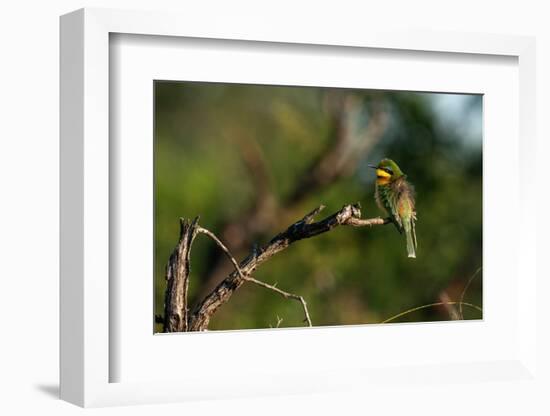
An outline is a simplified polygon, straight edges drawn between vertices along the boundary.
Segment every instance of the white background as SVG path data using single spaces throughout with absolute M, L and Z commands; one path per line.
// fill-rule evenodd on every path
M 262 6 L 236 1 L 223 3 L 174 1 L 69 1 L 53 0 L 48 2 L 22 1 L 4 4 L 0 14 L 2 49 L 0 112 L 0 171 L 2 198 L 0 217 L 1 252 L 1 278 L 0 299 L 3 335 L 0 350 L 0 412 L 7 415 L 35 413 L 64 415 L 83 412 L 78 408 L 56 400 L 58 377 L 58 30 L 58 15 L 86 6 L 178 10 L 199 15 L 220 14 L 237 21 L 243 14 L 279 21 L 283 27 L 286 19 L 295 21 L 326 20 L 327 25 L 388 25 L 402 28 L 414 27 L 450 30 L 537 35 L 538 121 L 539 144 L 538 160 L 533 162 L 533 168 L 543 178 L 550 134 L 544 115 L 550 114 L 550 34 L 544 1 L 475 1 L 463 0 L 452 5 L 439 1 L 397 1 L 325 2 L 296 2 L 276 1 Z M 483 388 L 463 388 L 459 396 L 437 386 L 414 389 L 375 409 L 370 405 L 379 402 L 370 397 L 368 391 L 361 397 L 340 393 L 310 396 L 278 397 L 92 410 L 101 414 L 149 414 L 154 412 L 216 414 L 331 414 L 335 413 L 386 414 L 416 410 L 425 414 L 548 414 L 550 406 L 546 400 L 550 385 L 537 391 L 517 384 L 489 383 Z M 548 355 L 550 338 L 547 333 L 539 332 L 539 368 L 546 380 L 550 374 Z M 550 233 L 548 224 L 541 221 L 538 233 L 540 250 L 548 251 L 547 237 Z M 548 187 L 543 179 L 540 184 L 539 212 L 548 212 Z M 549 308 L 540 303 L 538 319 L 547 327 Z M 539 281 L 538 293 L 549 293 L 548 281 Z M 539 274 L 550 276 L 548 266 L 539 265 Z M 409 403 L 425 403 L 417 408 Z

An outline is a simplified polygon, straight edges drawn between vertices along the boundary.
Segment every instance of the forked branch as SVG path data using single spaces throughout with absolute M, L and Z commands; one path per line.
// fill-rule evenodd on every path
M 388 223 L 389 219 L 378 218 L 362 219 L 359 205 L 345 205 L 341 210 L 315 223 L 314 218 L 323 210 L 325 206 L 318 207 L 277 235 L 262 248 L 255 250 L 244 260 L 239 264 L 232 255 L 229 250 L 214 233 L 198 225 L 198 217 L 191 221 L 180 218 L 180 237 L 177 245 L 170 257 L 166 269 L 167 286 L 165 296 L 165 308 L 163 322 L 165 332 L 203 331 L 207 329 L 211 318 L 218 309 L 230 299 L 232 295 L 241 285 L 247 281 L 276 292 L 285 298 L 299 301 L 304 309 L 305 320 L 309 326 L 312 326 L 310 315 L 305 301 L 303 297 L 280 289 L 274 286 L 251 277 L 256 268 L 297 241 L 313 237 L 329 231 L 339 226 L 346 225 L 356 227 L 383 225 Z M 188 309 L 188 293 L 190 266 L 190 253 L 192 244 L 195 238 L 199 233 L 207 235 L 219 246 L 232 263 L 235 270 L 198 304 L 190 316 Z
M 304 309 L 305 319 L 309 326 L 313 326 L 311 320 L 305 299 L 301 296 L 284 291 L 274 286 L 258 280 L 250 276 L 244 274 L 240 268 L 237 262 L 228 249 L 213 233 L 208 230 L 198 226 L 198 232 L 203 233 L 210 237 L 222 250 L 233 264 L 237 273 L 238 273 L 240 278 L 276 292 L 287 299 L 294 299 L 299 301 Z
M 343 225 L 358 227 L 381 225 L 388 223 L 388 219 L 379 218 L 361 219 L 360 205 L 346 205 L 340 210 L 319 222 L 314 222 L 314 217 L 323 210 L 325 206 L 320 206 L 276 236 L 262 248 L 255 250 L 244 260 L 239 265 L 225 247 L 224 253 L 229 256 L 236 269 L 196 306 L 189 320 L 187 331 L 201 331 L 207 329 L 211 318 L 218 309 L 229 300 L 234 292 L 247 280 L 275 291 L 286 297 L 300 300 L 306 314 L 306 320 L 310 323 L 309 314 L 304 300 L 300 297 L 280 290 L 263 282 L 251 280 L 250 275 L 262 264 L 278 253 L 286 249 L 294 242 L 321 234 Z M 214 237 L 216 242 L 221 243 L 211 232 L 208 236 Z

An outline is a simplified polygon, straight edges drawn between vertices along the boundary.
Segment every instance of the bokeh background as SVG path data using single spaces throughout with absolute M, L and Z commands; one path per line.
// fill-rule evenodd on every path
M 257 245 L 261 245 L 320 204 L 327 205 L 319 219 L 340 209 L 344 204 L 360 202 L 364 218 L 382 215 L 374 201 L 374 171 L 366 166 L 387 156 L 395 160 L 416 188 L 417 196 L 417 259 L 407 258 L 404 237 L 391 225 L 368 228 L 341 227 L 314 238 L 299 241 L 264 264 L 255 272 L 254 277 L 305 298 L 314 326 L 378 323 L 409 309 L 434 303 L 463 300 L 482 308 L 482 96 L 476 95 L 230 84 L 155 81 L 155 315 L 162 315 L 165 286 L 164 267 L 178 239 L 180 217 L 193 218 L 200 215 L 200 224 L 220 237 L 240 262 Z M 269 290 L 247 283 L 213 317 L 209 329 L 239 329 L 304 326 L 303 310 L 298 302 L 285 299 Z M 191 255 L 190 308 L 233 270 L 229 261 L 210 239 L 199 236 L 195 241 Z M 482 318 L 481 312 L 475 308 L 454 306 L 435 305 L 403 315 L 391 322 L 411 322 Z

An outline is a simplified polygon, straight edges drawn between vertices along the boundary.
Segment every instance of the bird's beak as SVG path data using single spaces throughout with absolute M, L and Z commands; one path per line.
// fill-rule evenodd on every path
M 368 167 L 375 169 L 379 168 L 378 167 L 374 165 L 368 164 Z

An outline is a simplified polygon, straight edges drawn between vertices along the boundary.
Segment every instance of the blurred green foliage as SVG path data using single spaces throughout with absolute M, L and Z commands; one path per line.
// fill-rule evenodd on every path
M 179 229 L 178 218 L 201 216 L 200 224 L 220 236 L 227 224 L 235 224 L 253 209 L 259 192 L 267 193 L 278 208 L 265 230 L 253 235 L 251 243 L 232 252 L 240 262 L 250 251 L 253 243 L 262 244 L 320 204 L 328 206 L 319 218 L 338 210 L 345 204 L 360 201 L 364 218 L 382 215 L 374 201 L 374 172 L 366 167 L 384 157 L 395 159 L 415 187 L 417 194 L 417 260 L 407 258 L 404 238 L 392 225 L 369 228 L 341 227 L 325 234 L 298 242 L 260 267 L 253 277 L 306 298 L 314 325 L 331 325 L 377 323 L 410 308 L 439 301 L 442 294 L 457 302 L 468 280 L 482 264 L 482 149 L 481 130 L 466 140 L 456 124 L 448 123 L 434 105 L 437 94 L 381 91 L 156 81 L 155 86 L 155 314 L 162 315 L 165 285 L 164 267 L 177 241 Z M 388 126 L 369 151 L 362 154 L 353 170 L 314 191 L 296 203 L 289 202 L 290 195 L 318 158 L 330 149 L 334 138 L 334 118 L 326 103 L 329 96 L 352 97 L 361 104 L 355 122 L 357 129 L 368 127 L 375 103 L 388 114 Z M 209 329 L 243 329 L 276 326 L 280 317 L 280 327 L 303 326 L 303 312 L 299 303 L 252 284 L 245 284 L 214 316 Z M 231 265 L 209 239 L 199 236 L 194 244 L 191 256 L 190 307 L 224 275 L 211 282 L 214 264 L 223 260 L 226 273 L 231 272 Z M 481 125 L 481 95 L 460 96 L 465 124 Z M 450 320 L 449 311 L 443 307 L 431 307 L 401 317 L 395 322 Z M 255 149 L 268 176 L 268 189 L 258 189 L 257 178 L 245 161 L 246 148 Z M 463 300 L 482 306 L 482 277 L 480 272 L 468 289 Z M 464 319 L 480 319 L 480 311 L 464 307 Z M 235 250 L 230 241 L 226 241 L 230 250 Z

